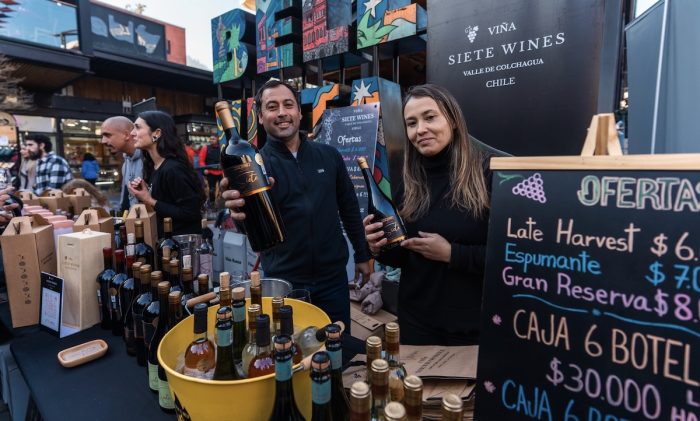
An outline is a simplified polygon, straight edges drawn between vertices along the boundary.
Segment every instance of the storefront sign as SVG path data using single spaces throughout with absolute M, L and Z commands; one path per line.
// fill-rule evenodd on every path
M 582 0 L 573 2 L 564 0 L 525 2 L 518 0 L 489 1 L 431 0 L 428 9 L 430 25 L 428 29 L 428 81 L 449 88 L 461 105 L 471 134 L 485 143 L 515 155 L 562 155 L 579 153 L 591 116 L 596 112 L 605 2 L 601 0 Z
M 109 8 L 92 3 L 90 7 L 91 13 L 91 29 L 94 48 L 105 51 L 129 56 L 142 57 L 153 59 L 166 60 L 165 37 L 165 30 L 163 25 Z
M 700 215 L 700 171 L 657 170 L 647 164 L 644 170 L 615 171 L 578 165 L 574 170 L 507 170 L 511 168 L 544 168 L 543 163 L 513 166 L 514 157 L 491 160 L 498 170 L 494 174 L 479 356 L 476 418 L 486 420 L 694 420 L 700 413 L 700 234 L 694 228 Z M 633 161 L 620 157 L 607 161 L 607 168 L 635 168 Z M 679 168 L 672 158 L 664 168 Z M 634 162 L 654 161 L 653 155 Z

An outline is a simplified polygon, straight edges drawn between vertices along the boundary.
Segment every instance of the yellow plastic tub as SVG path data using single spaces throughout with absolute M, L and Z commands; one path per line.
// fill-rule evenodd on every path
M 189 377 L 175 371 L 178 356 L 183 353 L 193 337 L 193 316 L 189 316 L 166 334 L 161 343 L 158 352 L 159 362 L 165 369 L 178 414 L 179 419 L 189 419 L 195 421 L 205 421 L 217 419 L 227 419 L 259 421 L 268 419 L 271 413 L 275 392 L 275 383 L 274 374 L 252 379 L 233 381 L 217 381 L 205 380 Z M 331 322 L 328 317 L 321 309 L 308 303 L 292 299 L 285 299 L 285 304 L 293 306 L 295 326 L 303 327 L 310 326 L 324 326 Z M 293 377 L 295 399 L 300 410 L 307 420 L 311 418 L 311 382 L 308 372 L 298 372 Z M 215 327 L 215 316 L 219 306 L 209 307 L 208 335 L 212 338 Z M 263 297 L 263 313 L 271 315 L 271 297 Z

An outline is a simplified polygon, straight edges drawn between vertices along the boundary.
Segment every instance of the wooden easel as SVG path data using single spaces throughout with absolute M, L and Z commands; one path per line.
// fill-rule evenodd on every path
M 621 156 L 622 152 L 614 119 L 614 114 L 610 113 L 593 115 L 584 144 L 580 156 L 608 155 L 613 156 Z

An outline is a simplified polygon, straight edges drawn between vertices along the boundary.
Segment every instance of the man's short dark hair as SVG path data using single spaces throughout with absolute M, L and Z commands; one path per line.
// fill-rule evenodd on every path
M 48 153 L 52 151 L 52 144 L 50 139 L 48 136 L 41 134 L 30 134 L 25 138 L 26 142 L 30 140 L 36 142 L 38 145 L 43 144 L 44 146 L 44 150 L 47 154 Z
M 275 88 L 279 86 L 284 86 L 291 91 L 294 97 L 298 107 L 300 110 L 300 104 L 299 93 L 293 86 L 286 82 L 280 80 L 274 79 L 270 79 L 261 86 L 258 90 L 254 98 L 256 112 L 259 114 L 261 110 L 262 103 L 261 102 L 263 94 L 265 90 Z

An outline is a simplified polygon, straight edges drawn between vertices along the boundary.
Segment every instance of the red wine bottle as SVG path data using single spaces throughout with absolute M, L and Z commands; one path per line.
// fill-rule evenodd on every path
M 368 214 L 373 214 L 374 218 L 373 222 L 382 222 L 383 226 L 384 236 L 387 240 L 387 244 L 382 247 L 382 251 L 388 250 L 400 244 L 406 237 L 406 231 L 403 223 L 396 208 L 392 202 L 380 189 L 374 180 L 366 160 L 364 157 L 358 157 L 357 161 L 362 171 L 368 191 Z
M 273 201 L 269 191 L 271 186 L 266 173 L 262 157 L 256 147 L 241 138 L 234 127 L 229 103 L 225 100 L 217 103 L 215 107 L 226 137 L 226 143 L 221 149 L 221 164 L 224 170 L 224 175 L 228 180 L 230 189 L 238 190 L 245 201 L 244 206 L 239 210 L 247 215 L 241 225 L 250 242 L 252 249 L 257 252 L 269 249 L 283 242 L 285 238 L 285 231 L 279 210 Z
M 104 247 L 103 252 L 104 270 L 99 273 L 97 277 L 97 281 L 98 287 L 97 291 L 98 301 L 101 313 L 101 329 L 112 330 L 112 316 L 110 296 L 110 284 L 116 273 L 113 269 L 112 258 L 112 247 Z

